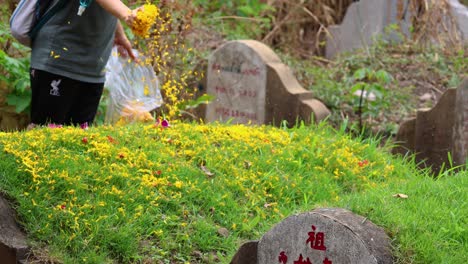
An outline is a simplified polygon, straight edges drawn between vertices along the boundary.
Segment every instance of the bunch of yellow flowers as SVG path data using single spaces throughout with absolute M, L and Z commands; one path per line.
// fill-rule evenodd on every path
M 132 24 L 132 32 L 136 35 L 140 37 L 148 37 L 149 33 L 149 31 L 152 26 L 156 21 L 156 20 L 159 15 L 159 10 L 156 5 L 150 4 L 145 4 L 142 9 L 139 10 L 135 19 Z

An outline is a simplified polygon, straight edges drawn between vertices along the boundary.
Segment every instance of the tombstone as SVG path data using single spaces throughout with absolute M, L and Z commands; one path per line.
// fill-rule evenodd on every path
M 368 264 L 372 263 L 379 264 L 390 264 L 393 260 L 391 249 L 390 240 L 383 230 L 372 223 L 368 219 L 341 208 L 324 208 L 296 215 L 290 216 L 275 226 L 262 237 L 256 246 L 257 250 L 256 254 L 257 258 L 248 262 L 238 262 L 237 260 L 242 258 L 244 254 L 255 254 L 252 250 L 255 246 L 250 246 L 248 251 L 243 252 L 243 247 L 237 252 L 230 264 L 270 264 L 274 263 L 285 264 L 346 264 L 351 263 Z M 252 241 L 247 243 L 252 245 Z
M 21 230 L 18 226 L 14 218 L 14 212 L 9 206 L 8 202 L 4 198 L 0 196 L 0 257 L 1 263 L 8 264 L 14 264 L 19 263 L 26 260 L 29 249 L 27 245 L 26 238 L 25 234 Z
M 299 120 L 304 120 L 307 124 L 312 121 L 319 122 L 331 114 L 324 104 L 314 98 L 311 92 L 303 88 L 292 74 L 289 68 L 281 62 L 278 56 L 268 47 L 260 42 L 251 40 L 229 41 L 212 53 L 208 62 L 207 81 L 207 93 L 212 95 L 216 98 L 206 106 L 206 122 L 220 121 L 224 122 L 229 121 L 234 124 L 266 124 L 279 125 L 285 120 L 292 126 Z
M 451 6 L 451 11 L 455 18 L 462 35 L 462 39 L 466 41 L 468 41 L 468 8 L 457 0 L 449 0 L 450 8 Z
M 462 84 L 456 89 L 450 89 L 446 91 L 432 109 L 422 109 L 417 111 L 416 118 L 407 121 L 401 125 L 395 139 L 397 144 L 391 153 L 405 155 L 414 153 L 417 161 L 421 167 L 431 167 L 434 172 L 438 172 L 442 168 L 447 167 L 452 162 L 456 166 L 465 164 L 468 148 L 468 78 L 465 78 Z M 451 162 L 449 159 L 449 154 L 452 158 Z
M 361 0 L 351 4 L 348 8 L 342 23 L 339 25 L 333 25 L 328 27 L 328 31 L 326 47 L 326 57 L 330 59 L 335 57 L 337 54 L 359 48 L 365 48 L 371 46 L 376 38 L 379 37 L 388 41 L 401 41 L 401 36 L 395 32 L 386 32 L 386 28 L 390 25 L 395 24 L 399 25 L 403 34 L 408 37 L 411 35 L 409 30 L 412 25 L 411 19 L 412 15 L 409 6 L 409 0 Z M 461 42 L 468 43 L 468 8 L 460 3 L 458 0 L 448 0 L 450 10 L 450 14 L 444 14 L 446 19 L 443 23 L 437 24 L 441 33 L 454 27 L 460 31 Z M 453 24 L 450 16 L 454 17 Z M 441 0 L 431 0 L 435 2 Z
M 399 36 L 392 33 L 388 35 L 383 35 L 387 26 L 396 23 L 400 25 L 403 32 L 408 35 L 409 34 L 410 18 L 408 13 L 404 13 L 408 5 L 408 0 L 361 0 L 351 4 L 348 8 L 342 23 L 339 25 L 335 25 L 328 27 L 329 33 L 327 37 L 326 50 L 326 58 L 334 58 L 337 54 L 359 48 L 371 46 L 375 38 L 379 36 L 388 40 L 400 41 Z

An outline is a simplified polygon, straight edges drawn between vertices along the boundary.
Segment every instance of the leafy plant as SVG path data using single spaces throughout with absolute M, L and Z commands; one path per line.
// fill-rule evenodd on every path
M 199 18 L 220 32 L 224 32 L 227 38 L 234 39 L 246 38 L 259 39 L 271 26 L 272 16 L 274 9 L 271 5 L 264 3 L 259 0 L 237 0 L 213 1 L 209 4 L 206 4 L 206 1 L 198 0 L 194 1 L 195 6 L 203 7 L 204 11 L 203 13 L 198 15 Z
M 1 24 L 0 27 L 0 44 L 4 49 L 0 51 L 0 81 L 6 83 L 8 91 L 7 99 L 6 101 L 8 105 L 12 105 L 16 107 L 16 112 L 19 113 L 28 111 L 30 106 L 30 99 L 31 93 L 29 81 L 29 65 L 30 61 L 28 56 L 22 55 L 27 52 L 27 48 L 23 47 L 12 38 L 5 24 Z M 9 55 L 14 53 L 16 56 Z
M 375 71 L 368 68 L 361 68 L 354 73 L 352 80 L 355 84 L 351 88 L 351 93 L 355 96 L 354 107 L 357 108 L 357 112 L 359 119 L 359 127 L 362 131 L 363 126 L 362 121 L 364 115 L 368 115 L 375 116 L 379 114 L 383 100 L 387 92 L 384 86 L 390 83 L 393 79 L 391 75 L 384 70 Z

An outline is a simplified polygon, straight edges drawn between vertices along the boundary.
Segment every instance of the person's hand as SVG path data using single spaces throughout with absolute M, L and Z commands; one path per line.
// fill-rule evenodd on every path
M 143 10 L 144 6 L 141 6 L 137 8 L 132 10 L 131 11 L 124 19 L 124 21 L 128 26 L 132 27 L 133 24 L 137 16 L 137 13 L 141 10 Z
M 138 62 L 138 59 L 133 52 L 132 45 L 131 43 L 125 34 L 122 25 L 118 22 L 115 34 L 114 43 L 117 46 L 119 54 L 123 57 L 129 57 L 133 60 Z

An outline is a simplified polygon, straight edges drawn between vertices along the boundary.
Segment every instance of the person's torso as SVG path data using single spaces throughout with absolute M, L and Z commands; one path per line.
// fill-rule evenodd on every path
M 112 48 L 117 19 L 105 10 L 93 0 L 90 5 L 81 16 L 76 15 L 80 4 L 78 0 L 71 0 L 48 21 L 39 32 L 33 41 L 31 59 L 31 67 L 50 72 L 81 81 L 95 83 L 104 81 L 105 74 L 104 69 L 110 54 Z

